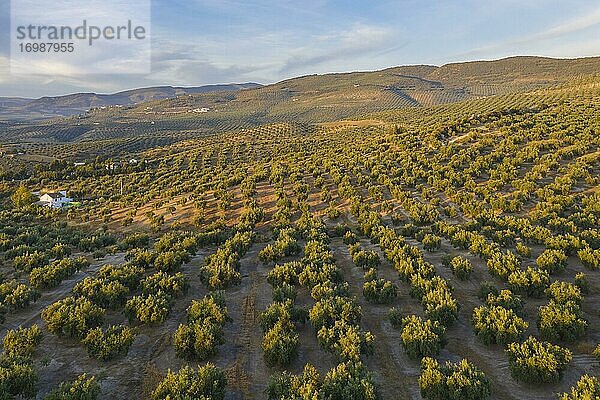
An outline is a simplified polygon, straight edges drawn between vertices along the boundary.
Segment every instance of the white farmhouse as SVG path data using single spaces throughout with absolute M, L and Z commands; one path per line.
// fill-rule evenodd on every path
M 58 192 L 53 192 L 45 193 L 40 196 L 40 200 L 36 204 L 38 205 L 55 208 L 62 208 L 69 204 L 73 202 L 73 199 L 67 197 L 67 191 L 60 191 Z

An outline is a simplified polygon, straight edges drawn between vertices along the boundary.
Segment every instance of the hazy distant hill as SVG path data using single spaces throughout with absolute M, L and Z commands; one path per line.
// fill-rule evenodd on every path
M 25 98 L 7 97 L 0 97 L 0 108 L 9 107 L 19 107 L 24 105 L 34 100 L 32 99 Z
M 29 101 L 19 107 L 19 99 L 8 100 L 17 105 L 3 110 L 19 109 L 24 113 L 64 113 L 72 116 L 48 120 L 16 121 L 0 126 L 0 143 L 28 152 L 39 152 L 38 147 L 63 144 L 77 148 L 76 154 L 110 153 L 115 155 L 171 144 L 184 140 L 222 132 L 238 131 L 263 125 L 283 123 L 313 124 L 381 115 L 396 115 L 395 120 L 415 114 L 417 109 L 427 110 L 434 106 L 481 99 L 493 96 L 526 93 L 542 89 L 554 89 L 578 79 L 596 79 L 600 73 L 600 57 L 576 59 L 556 59 L 533 57 L 514 57 L 495 61 L 484 61 L 448 64 L 440 67 L 423 65 L 395 67 L 373 72 L 358 72 L 303 76 L 264 86 L 254 84 L 185 88 L 162 87 L 132 90 L 111 95 L 80 94 Z M 120 103 L 122 107 L 103 107 Z
M 173 87 L 169 86 L 142 88 L 124 91 L 112 94 L 79 93 L 53 97 L 44 97 L 37 99 L 5 98 L 0 98 L 0 119 L 46 118 L 50 117 L 79 115 L 92 108 L 121 105 L 125 106 L 148 101 L 173 98 L 180 95 L 239 90 L 260 87 L 260 84 L 250 83 L 240 84 L 211 85 L 196 87 Z
M 393 109 L 427 106 L 457 102 L 475 98 L 532 90 L 559 84 L 574 78 L 595 75 L 600 72 L 600 58 L 588 58 L 568 60 L 533 57 L 514 57 L 501 60 L 448 64 L 440 67 L 423 65 L 396 67 L 374 72 L 359 72 L 304 76 L 249 90 L 226 94 L 201 94 L 139 104 L 120 117 L 137 119 L 152 118 L 175 120 L 186 120 L 190 118 L 189 111 L 202 107 L 212 111 L 202 115 L 192 115 L 196 126 L 203 121 L 219 126 L 234 120 L 243 125 L 290 121 L 303 122 L 322 122 Z

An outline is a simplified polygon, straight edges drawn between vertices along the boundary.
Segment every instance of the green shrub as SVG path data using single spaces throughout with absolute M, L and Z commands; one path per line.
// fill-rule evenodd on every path
M 487 297 L 486 302 L 487 306 L 498 306 L 518 312 L 523 308 L 523 302 L 520 296 L 514 294 L 509 290 L 502 290 L 497 294 L 490 293 Z
M 397 308 L 393 307 L 388 311 L 388 318 L 393 328 L 400 329 L 402 326 L 402 316 L 400 312 Z
M 374 250 L 368 251 L 363 250 L 359 250 L 352 255 L 352 259 L 356 266 L 366 271 L 372 268 L 377 268 L 381 263 L 380 257 Z
M 299 275 L 303 269 L 303 265 L 299 262 L 294 261 L 275 266 L 269 273 L 267 277 L 267 281 L 274 287 L 280 286 L 285 283 L 293 286 L 299 284 Z
M 581 293 L 581 289 L 577 286 L 568 282 L 555 281 L 545 291 L 548 297 L 553 300 L 557 303 L 563 304 L 568 302 L 572 302 L 578 305 L 580 305 L 583 300 L 583 297 Z
M 29 278 L 31 285 L 39 289 L 45 289 L 54 287 L 61 283 L 65 279 L 82 269 L 89 266 L 89 262 L 84 257 L 80 257 L 77 259 L 65 259 L 57 260 L 45 267 L 35 268 L 31 271 Z
M 499 291 L 493 283 L 488 281 L 484 281 L 480 286 L 478 293 L 478 298 L 483 301 L 486 301 L 488 297 L 490 294 L 497 295 L 499 294 Z
M 584 273 L 580 272 L 575 275 L 575 285 L 580 289 L 581 293 L 585 293 L 584 294 L 589 292 L 589 283 L 587 279 L 587 277 Z
M 373 354 L 374 348 L 374 336 L 369 332 L 361 332 L 360 327 L 340 318 L 331 325 L 327 325 L 320 328 L 317 332 L 317 338 L 320 345 L 338 355 L 343 360 L 350 360 L 359 361 L 361 354 Z
M 125 256 L 125 260 L 131 265 L 139 268 L 146 269 L 150 268 L 157 256 L 157 252 L 135 248 L 128 251 Z
M 98 279 L 110 281 L 117 281 L 131 290 L 135 289 L 139 286 L 140 280 L 144 273 L 144 269 L 131 264 L 124 264 L 119 266 L 105 265 L 100 268 L 97 274 Z
M 285 366 L 290 364 L 297 357 L 297 349 L 299 336 L 295 331 L 295 327 L 291 321 L 287 319 L 281 319 L 274 324 L 265 334 L 262 343 L 262 347 L 267 365 L 271 366 L 276 365 Z
M 160 271 L 147 277 L 141 282 L 142 292 L 145 294 L 156 294 L 159 290 L 173 297 L 179 297 L 185 294 L 189 286 L 187 278 L 184 274 L 180 272 L 174 274 L 170 274 Z
M 548 304 L 539 308 L 537 326 L 543 339 L 554 341 L 573 341 L 583 336 L 587 327 L 587 322 L 583 318 L 579 307 L 575 302 L 557 303 L 551 299 Z
M 191 323 L 202 320 L 211 320 L 222 325 L 229 320 L 227 309 L 225 306 L 224 296 L 223 292 L 212 292 L 201 300 L 193 300 L 187 310 L 187 320 Z
M 156 294 L 152 294 L 136 296 L 126 302 L 125 311 L 130 320 L 137 319 L 143 323 L 149 324 L 160 323 L 164 322 L 170 309 L 170 303 L 171 299 L 169 295 L 159 290 Z
M 575 387 L 572 387 L 570 393 L 564 393 L 558 396 L 558 400 L 595 400 L 600 398 L 600 379 L 597 377 L 586 375 L 582 375 Z
M 508 250 L 505 254 L 499 251 L 495 251 L 492 255 L 487 261 L 488 270 L 491 275 L 504 279 L 511 274 L 519 270 L 521 263 L 517 256 L 513 253 Z
M 297 254 L 300 252 L 301 248 L 296 238 L 296 232 L 292 227 L 287 229 L 282 229 L 279 233 L 278 237 L 273 245 L 267 245 L 264 249 L 259 252 L 259 259 L 264 262 L 276 261 L 286 256 Z
M 363 284 L 363 296 L 370 302 L 378 304 L 387 304 L 391 303 L 396 300 L 398 293 L 398 288 L 393 282 L 382 279 L 377 279 L 375 280 L 369 280 Z
M 363 276 L 364 281 L 367 282 L 376 281 L 378 278 L 378 273 L 377 269 L 373 268 L 371 268 L 365 272 Z
M 224 343 L 221 327 L 214 324 L 208 324 L 204 325 L 200 323 L 195 323 L 191 324 L 181 324 L 173 335 L 173 344 L 177 357 L 185 359 L 202 361 L 207 359 L 217 353 L 217 346 Z
M 105 310 L 95 305 L 89 300 L 85 298 L 80 298 L 68 297 L 52 304 L 42 311 L 42 317 L 46 324 L 49 331 L 57 335 L 61 336 L 83 338 L 89 330 L 94 328 L 100 325 L 104 318 Z
M 311 297 L 316 301 L 322 300 L 327 297 L 337 297 L 335 296 L 347 297 L 350 295 L 349 289 L 349 285 L 347 282 L 341 283 L 335 283 L 327 279 L 321 283 L 316 283 L 312 288 L 310 292 Z
M 71 255 L 72 251 L 70 247 L 66 245 L 61 243 L 56 243 L 49 251 L 49 255 L 55 259 L 59 259 L 67 257 Z
M 223 332 L 223 326 L 229 318 L 223 300 L 219 294 L 207 295 L 202 301 L 194 300 L 187 311 L 187 316 L 188 324 L 180 324 L 173 336 L 173 343 L 177 357 L 186 359 L 205 360 L 217 353 L 217 346 L 224 343 Z
M 549 273 L 545 270 L 528 267 L 526 270 L 519 270 L 512 273 L 508 276 L 508 282 L 513 292 L 526 295 L 532 297 L 538 298 L 542 297 L 549 284 Z
M 584 248 L 579 250 L 577 254 L 583 265 L 589 269 L 594 270 L 600 270 L 600 249 L 593 250 L 589 247 Z
M 301 374 L 297 375 L 293 375 L 286 371 L 272 376 L 267 386 L 266 393 L 269 400 L 292 399 L 298 399 L 302 398 L 311 399 L 317 399 L 322 385 L 322 380 L 319 373 L 315 367 L 310 364 L 306 364 Z
M 434 359 L 426 357 L 422 361 L 421 374 L 419 378 L 419 385 L 422 397 L 428 400 L 484 400 L 490 397 L 491 393 L 489 380 L 485 376 L 478 368 L 464 359 L 457 363 L 446 362 L 446 364 L 442 366 Z
M 184 263 L 189 261 L 190 257 L 188 253 L 184 251 L 166 251 L 158 254 L 154 260 L 154 267 L 160 271 L 171 272 L 178 271 Z
M 125 356 L 134 340 L 136 334 L 136 330 L 122 325 L 117 326 L 111 326 L 104 332 L 100 327 L 90 330 L 82 342 L 87 348 L 89 354 L 93 357 L 103 361 L 111 360 L 120 356 Z
M 328 208 L 326 210 L 326 214 L 328 218 L 332 220 L 336 220 L 341 215 L 341 211 L 336 206 L 335 202 L 331 201 L 329 204 Z M 324 193 L 328 193 L 329 195 L 329 192 L 322 192 Z
M 29 273 L 31 271 L 35 268 L 40 268 L 46 265 L 49 261 L 49 257 L 45 253 L 37 251 L 33 251 L 35 252 L 24 254 L 25 255 L 16 256 L 13 261 L 14 268 L 18 271 Z
M 546 342 L 539 341 L 533 337 L 530 337 L 522 343 L 511 343 L 506 350 L 512 375 L 514 379 L 530 383 L 551 383 L 558 382 L 561 378 L 564 370 L 568 364 L 572 359 L 572 355 L 569 350 Z
M 547 249 L 536 259 L 536 263 L 539 268 L 544 270 L 551 274 L 563 272 L 565 270 L 567 263 L 567 257 L 564 252 L 560 250 L 551 249 Z
M 297 323 L 304 323 L 307 318 L 306 312 L 304 309 L 294 306 L 293 301 L 288 299 L 282 302 L 275 302 L 269 305 L 265 311 L 260 314 L 259 318 L 259 322 L 264 332 L 270 330 L 279 320 L 288 320 Z
M 425 234 L 422 240 L 423 245 L 425 250 L 431 252 L 438 250 L 441 246 L 441 241 L 440 237 L 437 236 L 432 234 Z
M 91 300 L 96 304 L 102 307 L 113 309 L 120 309 L 126 302 L 130 292 L 129 289 L 118 281 L 111 281 L 104 279 L 87 277 L 82 281 L 80 282 L 74 287 L 73 292 L 79 296 L 84 296 Z
M 295 300 L 297 293 L 295 287 L 284 282 L 281 286 L 274 287 L 272 291 L 272 296 L 273 302 L 284 302 L 289 299 L 290 300 Z
M 143 247 L 148 246 L 150 238 L 148 234 L 142 233 L 134 233 L 126 236 L 119 244 L 120 250 L 129 250 L 135 248 L 139 248 Z
M 531 257 L 531 248 L 527 246 L 522 243 L 517 243 L 516 246 L 517 253 L 522 257 L 524 258 L 528 258 Z
M 227 379 L 224 372 L 212 364 L 209 363 L 204 366 L 200 367 L 196 370 L 186 365 L 176 373 L 169 371 L 167 375 L 153 392 L 151 396 L 152 400 L 200 399 L 223 400 L 227 383 Z
M 467 259 L 459 256 L 453 258 L 449 264 L 452 271 L 454 275 L 456 275 L 459 279 L 464 280 L 468 279 L 473 269 L 472 263 Z
M 430 356 L 434 356 L 438 354 L 443 344 L 443 337 L 445 329 L 438 321 L 424 320 L 414 314 L 403 319 L 403 325 L 401 334 L 401 338 L 404 349 L 410 357 L 415 358 Z
M 422 298 L 422 303 L 424 307 L 426 316 L 431 319 L 435 320 L 446 326 L 449 325 L 458 319 L 459 305 L 455 298 L 451 294 L 450 289 L 439 287 L 435 289 L 427 292 Z
M 217 252 L 208 257 L 206 265 L 201 268 L 201 278 L 204 283 L 208 285 L 210 289 L 224 289 L 232 285 L 240 284 L 241 280 L 241 276 L 238 270 L 239 266 L 239 259 L 242 257 L 237 252 L 233 252 L 228 247 L 217 249 Z
M 28 328 L 19 327 L 17 330 L 8 330 L 3 339 L 4 353 L 10 357 L 21 357 L 28 358 L 32 356 L 40 342 L 42 337 L 42 330 L 35 324 Z
M 323 380 L 320 399 L 329 400 L 339 400 L 343 399 L 356 400 L 378 400 L 379 396 L 372 376 L 363 365 L 360 361 L 349 361 L 339 364 L 328 372 Z
M 197 247 L 199 243 L 201 234 L 194 234 L 190 232 L 181 232 L 173 230 L 162 235 L 154 244 L 154 249 L 159 253 L 163 253 L 169 251 L 174 251 L 178 252 L 181 251 L 189 253 L 194 253 L 197 251 Z M 216 232 L 206 232 L 210 236 Z
M 314 304 L 309 313 L 309 317 L 312 324 L 316 331 L 318 331 L 325 326 L 331 326 L 338 320 L 342 318 L 345 321 L 353 325 L 360 322 L 362 315 L 362 310 L 355 300 L 350 298 L 338 296 L 322 298 Z
M 87 374 L 82 374 L 73 381 L 60 383 L 59 387 L 44 397 L 44 400 L 96 400 L 100 392 L 100 387 L 94 376 L 88 378 Z
M 0 398 L 8 400 L 23 398 L 30 398 L 35 396 L 36 392 L 36 385 L 38 378 L 33 366 L 29 360 L 18 357 L 11 357 L 4 355 L 0 355 L 0 394 Z
M 0 303 L 14 310 L 19 310 L 27 307 L 32 302 L 36 302 L 40 296 L 40 292 L 28 286 L 23 284 L 19 284 L 16 280 L 10 280 L 0 284 Z
M 373 349 L 373 336 L 369 332 L 363 333 L 358 325 L 362 315 L 361 309 L 353 298 L 335 296 L 325 296 L 318 300 L 309 312 L 309 317 L 312 325 L 316 332 L 319 343 L 325 348 L 335 353 L 343 359 L 359 359 L 360 355 L 372 353 Z
M 434 276 L 431 278 L 424 277 L 419 273 L 413 275 L 410 281 L 411 285 L 410 293 L 412 297 L 422 300 L 424 296 L 428 293 L 433 291 L 446 292 L 450 293 L 451 291 L 450 286 L 446 280 L 439 276 Z
M 516 315 L 512 309 L 507 309 L 500 306 L 493 306 L 489 307 L 478 307 L 473 310 L 473 322 L 475 331 L 485 344 L 491 344 L 495 343 L 503 345 L 519 340 L 528 327 L 528 323 Z
M 357 243 L 358 243 L 359 240 L 356 234 L 353 232 L 349 230 L 347 231 L 346 231 L 343 237 L 343 242 L 347 245 L 351 245 Z

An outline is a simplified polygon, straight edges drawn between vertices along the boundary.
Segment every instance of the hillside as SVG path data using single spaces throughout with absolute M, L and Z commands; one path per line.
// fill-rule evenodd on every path
M 214 87 L 201 89 L 159 88 L 141 89 L 103 97 L 99 95 L 75 95 L 52 99 L 40 99 L 24 105 L 36 111 L 61 109 L 80 110 L 97 107 L 79 116 L 32 122 L 22 121 L 5 125 L 5 129 L 0 130 L 0 141 L 8 151 L 16 152 L 44 148 L 44 143 L 66 144 L 78 142 L 85 151 L 80 155 L 86 157 L 97 153 L 92 148 L 99 144 L 106 156 L 117 157 L 135 149 L 141 150 L 206 135 L 256 127 L 266 124 L 291 122 L 309 124 L 328 122 L 362 116 L 393 112 L 410 116 L 415 114 L 411 110 L 484 98 L 490 96 L 520 94 L 543 88 L 551 89 L 578 79 L 594 78 L 600 70 L 600 57 L 569 60 L 528 57 L 516 57 L 500 60 L 450 64 L 441 67 L 427 66 L 411 66 L 390 68 L 380 71 L 305 76 L 280 82 L 276 84 L 242 90 L 214 91 L 224 88 Z M 118 107 L 109 105 L 114 103 L 132 104 Z
M 383 400 L 443 399 L 544 400 L 579 391 L 579 398 L 592 398 L 600 387 L 600 157 L 600 81 L 585 59 L 576 73 L 559 71 L 562 61 L 516 60 L 438 68 L 432 67 L 395 68 L 379 72 L 305 77 L 242 92 L 193 95 L 50 121 L 38 125 L 6 128 L 28 141 L 2 147 L 26 153 L 1 156 L 0 191 L 6 201 L 0 205 L 0 337 L 5 336 L 6 377 L 19 376 L 9 388 L 14 394 L 39 398 L 82 375 L 78 385 L 97 389 L 97 399 L 166 399 L 196 390 L 190 398 L 279 400 L 297 398 Z M 391 84 L 401 91 L 443 91 L 454 85 L 464 88 L 465 100 L 392 108 L 341 95 L 368 85 L 372 94 Z M 67 190 L 78 204 L 60 211 L 29 206 L 28 190 Z M 210 98 L 224 115 L 217 126 L 202 113 L 186 113 L 186 120 L 163 110 L 207 105 Z M 331 112 L 292 114 L 284 93 L 307 103 L 336 104 Z M 481 96 L 466 91 L 487 82 L 498 94 Z M 333 120 L 339 110 L 360 113 L 343 120 Z M 503 76 L 489 75 L 489 68 L 500 70 L 511 67 Z
M 115 106 L 126 106 L 148 101 L 172 98 L 189 94 L 230 91 L 234 91 L 258 87 L 260 85 L 252 83 L 245 84 L 213 85 L 194 87 L 174 87 L 168 86 L 143 88 L 124 91 L 112 94 L 81 93 L 52 97 L 44 97 L 37 99 L 26 99 L 0 98 L 0 119 L 16 119 L 20 120 L 46 118 L 84 114 L 88 109 Z

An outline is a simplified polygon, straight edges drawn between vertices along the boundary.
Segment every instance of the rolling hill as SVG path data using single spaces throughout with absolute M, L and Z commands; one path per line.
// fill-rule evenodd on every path
M 44 97 L 36 99 L 6 98 L 0 98 L 0 119 L 34 119 L 76 115 L 84 113 L 90 109 L 99 107 L 132 105 L 137 103 L 170 98 L 191 94 L 232 91 L 259 87 L 259 84 L 251 83 L 238 84 L 211 85 L 196 87 L 179 87 L 165 86 L 134 89 L 111 94 L 79 93 L 53 97 Z
M 6 151 L 51 156 L 48 145 L 61 146 L 63 157 L 86 158 L 101 154 L 110 157 L 126 157 L 129 153 L 223 132 L 233 132 L 278 123 L 318 124 L 360 118 L 390 119 L 399 122 L 428 112 L 437 113 L 433 107 L 476 101 L 495 96 L 523 96 L 541 90 L 561 91 L 561 86 L 596 78 L 600 69 L 600 58 L 560 59 L 533 57 L 512 57 L 500 60 L 448 64 L 440 67 L 423 65 L 395 67 L 379 71 L 342 73 L 303 76 L 264 86 L 250 84 L 193 88 L 177 88 L 167 87 L 140 89 L 109 95 L 82 94 L 34 100 L 22 106 L 22 110 L 72 113 L 90 109 L 82 114 L 46 120 L 9 122 L 0 127 L 0 142 Z

